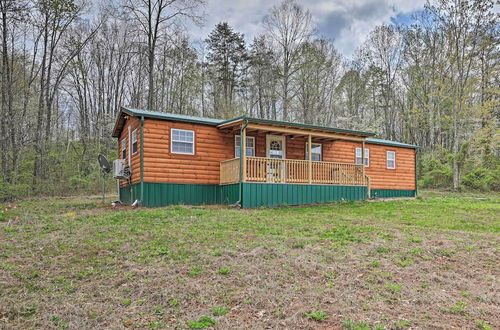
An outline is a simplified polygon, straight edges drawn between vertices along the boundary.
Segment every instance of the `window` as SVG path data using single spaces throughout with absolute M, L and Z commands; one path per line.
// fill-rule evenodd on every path
M 358 165 L 362 164 L 362 148 L 356 148 L 356 159 L 355 163 Z M 369 165 L 369 149 L 366 149 L 365 147 L 365 154 L 364 165 L 368 167 Z
M 190 130 L 176 129 L 171 129 L 171 152 L 173 153 L 193 155 L 195 150 L 194 143 L 194 131 Z
M 131 141 L 132 139 L 132 155 L 136 154 L 138 149 L 137 134 L 137 129 L 133 131 L 132 134 Z
M 386 156 L 386 164 L 388 169 L 395 169 L 395 152 L 393 151 L 387 151 Z
M 121 157 L 122 159 L 126 159 L 126 148 L 127 140 L 125 137 L 121 142 Z
M 247 135 L 246 140 L 246 156 L 254 156 L 255 154 L 255 138 L 253 137 L 248 137 Z M 241 141 L 240 136 L 236 134 L 235 139 L 235 157 L 238 158 L 240 157 Z
M 317 143 L 312 143 L 312 161 L 321 161 L 322 159 L 322 145 Z M 305 159 L 308 160 L 308 142 L 306 142 L 306 148 L 305 155 Z

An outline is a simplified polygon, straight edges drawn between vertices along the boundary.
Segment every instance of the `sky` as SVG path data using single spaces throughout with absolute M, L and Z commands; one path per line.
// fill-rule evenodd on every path
M 424 8 L 425 0 L 297 0 L 303 7 L 310 10 L 319 36 L 333 40 L 334 45 L 344 56 L 349 57 L 362 44 L 374 27 L 383 23 L 402 22 L 409 22 L 411 14 Z M 227 22 L 237 31 L 244 34 L 246 41 L 250 43 L 253 37 L 264 31 L 263 20 L 273 6 L 281 2 L 277 0 L 208 0 L 205 8 L 206 18 L 204 27 L 190 27 L 189 32 L 194 40 L 204 40 L 216 24 L 223 21 Z

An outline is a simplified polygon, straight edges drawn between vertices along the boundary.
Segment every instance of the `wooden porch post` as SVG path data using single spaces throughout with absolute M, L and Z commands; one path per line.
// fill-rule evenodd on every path
M 362 166 L 363 179 L 364 181 L 365 169 L 365 140 L 363 140 L 362 143 L 362 158 L 361 156 L 362 160 L 362 162 L 363 168 Z
M 308 136 L 308 178 L 309 184 L 312 184 L 312 137 L 310 133 Z
M 246 182 L 247 173 L 247 169 L 246 171 L 247 166 L 246 157 L 246 126 L 244 126 L 241 131 L 240 142 L 240 156 L 242 160 L 242 182 Z
M 367 186 L 367 198 L 370 198 L 370 180 L 368 177 L 367 182 L 364 181 L 366 177 L 365 172 L 365 140 L 363 140 L 362 143 L 362 168 L 363 182 L 365 182 Z

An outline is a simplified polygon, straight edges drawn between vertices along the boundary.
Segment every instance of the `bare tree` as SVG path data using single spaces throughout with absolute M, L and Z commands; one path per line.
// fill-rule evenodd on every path
M 298 69 L 297 65 L 300 54 L 300 49 L 303 43 L 307 42 L 314 33 L 311 13 L 293 0 L 286 0 L 280 4 L 273 7 L 270 14 L 265 18 L 265 22 L 267 34 L 279 50 L 279 74 L 281 82 L 281 110 L 283 119 L 289 120 L 289 110 L 291 98 L 291 88 L 292 78 Z
M 17 20 L 26 14 L 27 9 L 27 5 L 25 1 L 4 0 L 0 0 L 1 30 L 1 83 L 0 92 L 1 96 L 0 103 L 0 139 L 2 146 L 1 156 L 2 170 L 2 177 L 5 182 L 11 182 L 12 178 L 10 174 L 11 170 L 16 167 L 15 160 L 12 168 L 10 166 L 9 155 L 11 151 L 15 154 L 17 154 L 16 146 L 17 134 L 14 123 L 15 114 L 14 107 L 14 72 L 16 63 L 15 58 L 14 41 L 16 37 Z
M 466 112 L 470 111 L 470 100 L 473 95 L 473 81 L 474 67 L 478 55 L 486 44 L 481 43 L 482 37 L 488 31 L 497 24 L 497 17 L 492 11 L 495 2 L 491 0 L 437 0 L 434 5 L 428 4 L 427 6 L 434 15 L 439 23 L 446 37 L 447 42 L 446 49 L 448 56 L 448 69 L 449 77 L 446 82 L 450 87 L 450 99 L 452 103 L 453 143 L 452 148 L 453 156 L 453 188 L 457 189 L 460 184 L 461 171 L 464 159 L 462 144 L 463 138 L 463 120 L 469 116 Z
M 125 0 L 125 7 L 139 24 L 140 30 L 147 39 L 148 73 L 148 93 L 147 106 L 150 110 L 155 108 L 155 101 L 156 95 L 155 91 L 154 76 L 156 54 L 158 43 L 162 37 L 167 37 L 161 33 L 176 23 L 182 18 L 190 20 L 196 23 L 200 23 L 203 17 L 196 12 L 200 6 L 204 4 L 204 0 Z
M 328 120 L 328 113 L 333 111 L 335 107 L 334 99 L 333 95 L 340 79 L 340 69 L 342 57 L 328 40 L 321 39 L 310 42 L 304 43 L 301 52 L 298 68 L 296 81 L 297 91 L 296 91 L 300 120 L 306 123 L 331 124 Z
M 266 118 L 276 119 L 277 89 L 276 64 L 276 55 L 266 35 L 262 34 L 255 38 L 251 46 L 249 76 L 249 86 L 251 93 L 250 109 L 255 117 Z
M 378 81 L 378 105 L 382 110 L 384 118 L 384 134 L 387 139 L 396 139 L 396 117 L 398 114 L 397 109 L 400 105 L 397 91 L 399 75 L 402 67 L 402 36 L 393 26 L 381 25 L 372 31 L 368 39 L 363 46 L 362 52 L 371 70 L 373 78 Z

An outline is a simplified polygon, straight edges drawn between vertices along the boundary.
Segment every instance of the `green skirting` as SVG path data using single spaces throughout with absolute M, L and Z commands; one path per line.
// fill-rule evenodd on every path
M 367 196 L 367 187 L 363 186 L 313 185 L 303 184 L 250 183 L 222 185 L 185 184 L 163 183 L 150 183 L 144 182 L 144 188 L 142 206 L 151 207 L 156 207 L 179 204 L 192 205 L 206 205 L 223 204 L 228 205 L 237 203 L 240 197 L 240 187 L 242 187 L 242 208 L 249 208 L 273 206 L 313 204 L 345 200 L 350 201 L 365 200 Z M 140 200 L 140 184 L 134 184 L 130 187 L 120 187 L 120 199 L 125 205 L 130 205 L 136 200 Z
M 298 205 L 322 203 L 345 200 L 350 201 L 361 200 L 365 200 L 367 196 L 367 186 L 349 186 L 327 185 L 291 184 L 262 183 L 243 183 L 243 200 L 242 207 L 249 208 L 268 206 Z
M 144 199 L 140 205 L 150 207 L 156 207 L 179 204 L 192 205 L 204 205 L 227 204 L 233 204 L 237 202 L 239 198 L 239 184 L 234 184 L 221 186 L 210 184 L 185 184 L 163 183 L 150 183 L 144 182 Z M 134 184 L 130 187 L 124 187 L 120 188 L 120 199 L 124 204 L 129 205 L 135 201 L 140 199 L 140 184 Z
M 416 197 L 415 190 L 408 190 L 388 189 L 371 189 L 371 197 L 374 198 L 386 198 L 407 197 Z

